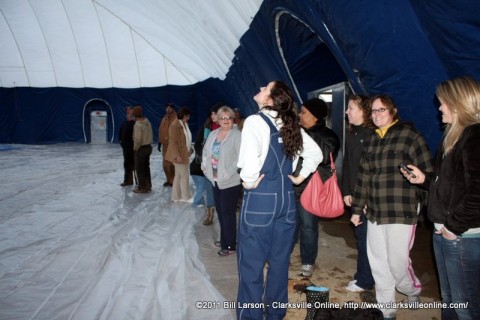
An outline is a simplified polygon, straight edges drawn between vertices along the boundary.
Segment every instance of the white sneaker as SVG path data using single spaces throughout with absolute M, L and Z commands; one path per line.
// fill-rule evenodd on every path
M 350 291 L 351 292 L 361 292 L 365 291 L 364 289 L 356 285 L 356 281 L 353 283 L 349 282 L 349 284 L 346 288 L 346 290 Z
M 419 295 L 411 295 L 413 296 L 408 296 L 408 302 L 409 308 L 413 310 L 417 310 L 419 309 L 420 297 Z
M 305 264 L 307 265 L 302 265 L 300 275 L 305 277 L 309 277 L 312 276 L 314 268 L 314 265 Z
M 349 281 L 348 286 L 351 286 L 352 284 L 356 284 L 357 280 L 356 279 L 352 279 L 354 280 Z

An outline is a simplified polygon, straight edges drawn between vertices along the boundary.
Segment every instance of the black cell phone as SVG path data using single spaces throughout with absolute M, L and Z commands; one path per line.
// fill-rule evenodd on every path
M 404 169 L 410 176 L 411 174 L 413 178 L 416 178 L 416 176 L 411 169 L 410 169 L 405 165 L 402 163 L 399 166 L 399 168 Z

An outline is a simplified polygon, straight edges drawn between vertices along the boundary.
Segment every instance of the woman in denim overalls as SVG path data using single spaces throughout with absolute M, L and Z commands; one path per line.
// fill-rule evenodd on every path
M 315 170 L 322 159 L 321 152 L 317 144 L 300 128 L 291 91 L 282 81 L 272 81 L 253 98 L 260 107 L 260 112 L 247 118 L 244 124 L 238 165 L 245 190 L 240 214 L 237 251 L 239 276 L 239 284 L 237 314 L 238 319 L 284 319 L 287 310 L 280 304 L 288 302 L 288 271 L 291 245 L 296 222 L 295 201 L 292 183 L 299 184 Z M 304 157 L 303 168 L 297 178 L 290 175 L 299 156 Z M 268 264 L 268 272 L 264 280 L 264 268 Z

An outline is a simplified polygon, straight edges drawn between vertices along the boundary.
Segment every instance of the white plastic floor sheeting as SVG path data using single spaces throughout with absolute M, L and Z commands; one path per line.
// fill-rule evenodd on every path
M 201 250 L 207 250 L 211 258 L 217 259 L 215 248 L 199 249 L 198 235 L 214 239 L 214 229 L 201 226 L 202 210 L 195 209 L 186 203 L 171 203 L 171 190 L 162 186 L 164 181 L 160 154 L 154 149 L 151 161 L 153 192 L 148 194 L 134 194 L 131 187 L 123 188 L 119 186 L 123 179 L 123 161 L 119 145 L 56 144 L 38 146 L 12 145 L 13 149 L 0 152 L 0 319 L 43 319 L 47 320 L 68 319 L 88 320 L 93 319 L 166 319 L 232 319 L 232 310 L 219 308 L 197 309 L 196 301 L 225 301 L 225 297 L 214 287 L 202 257 Z M 223 279 L 231 285 L 236 270 L 231 270 Z M 234 255 L 223 261 L 234 267 L 236 258 Z M 197 232 L 202 227 L 208 232 Z

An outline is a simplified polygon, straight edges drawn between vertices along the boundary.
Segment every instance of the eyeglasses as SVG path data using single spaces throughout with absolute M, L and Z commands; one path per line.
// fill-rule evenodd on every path
M 234 117 L 220 117 L 219 119 L 223 121 L 229 121 L 234 119 Z
M 371 113 L 373 114 L 371 115 L 378 113 L 382 113 L 386 111 L 388 109 L 384 108 L 381 108 L 377 109 L 372 109 Z

